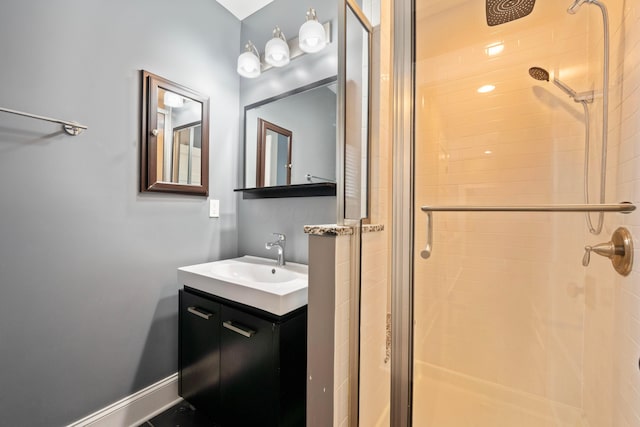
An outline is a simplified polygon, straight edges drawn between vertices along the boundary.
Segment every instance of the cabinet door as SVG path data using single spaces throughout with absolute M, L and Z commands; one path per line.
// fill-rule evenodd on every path
M 274 338 L 275 324 L 238 310 L 223 305 L 221 317 L 222 322 L 221 335 L 221 363 L 223 367 L 221 375 L 221 403 L 224 413 L 222 426 L 253 427 L 257 426 L 266 427 L 276 426 L 278 408 L 277 401 L 279 394 L 276 368 Z
M 220 393 L 219 387 L 220 381 L 220 304 L 204 298 L 180 290 L 180 300 L 179 325 L 180 323 L 179 378 L 180 395 L 198 409 L 210 414 L 215 418 L 219 411 Z

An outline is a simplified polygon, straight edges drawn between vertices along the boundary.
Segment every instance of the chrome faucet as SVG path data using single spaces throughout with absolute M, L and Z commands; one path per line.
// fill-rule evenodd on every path
M 276 236 L 276 240 L 272 242 L 267 242 L 265 245 L 266 249 L 270 249 L 277 246 L 277 257 L 276 266 L 282 266 L 286 264 L 285 257 L 285 253 L 286 235 L 279 233 L 273 233 L 274 236 Z

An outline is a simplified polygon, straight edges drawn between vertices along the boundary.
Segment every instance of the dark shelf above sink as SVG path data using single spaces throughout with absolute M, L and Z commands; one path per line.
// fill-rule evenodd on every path
M 336 196 L 336 183 L 323 182 L 322 183 L 298 184 L 294 185 L 276 186 L 253 188 L 234 189 L 234 191 L 243 193 L 243 199 L 276 198 L 299 197 Z

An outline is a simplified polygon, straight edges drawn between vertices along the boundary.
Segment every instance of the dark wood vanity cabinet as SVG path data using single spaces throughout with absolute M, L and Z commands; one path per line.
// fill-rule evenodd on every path
M 283 316 L 278 316 L 226 300 L 185 287 L 179 291 L 180 302 L 179 321 L 179 394 L 197 409 L 206 412 L 212 419 L 223 427 L 250 426 L 301 427 L 305 425 L 306 378 L 306 306 Z

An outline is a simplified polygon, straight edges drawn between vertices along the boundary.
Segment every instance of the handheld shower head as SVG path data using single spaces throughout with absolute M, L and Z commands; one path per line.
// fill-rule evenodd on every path
M 531 77 L 537 80 L 542 81 L 549 81 L 549 75 L 548 71 L 540 67 L 533 67 L 529 68 L 529 73 Z
M 549 81 L 550 75 L 548 71 L 540 67 L 530 67 L 529 72 L 530 76 L 535 79 L 541 81 Z M 576 92 L 567 85 L 561 81 L 554 77 L 552 82 L 576 102 L 581 102 L 575 98 L 577 96 Z

